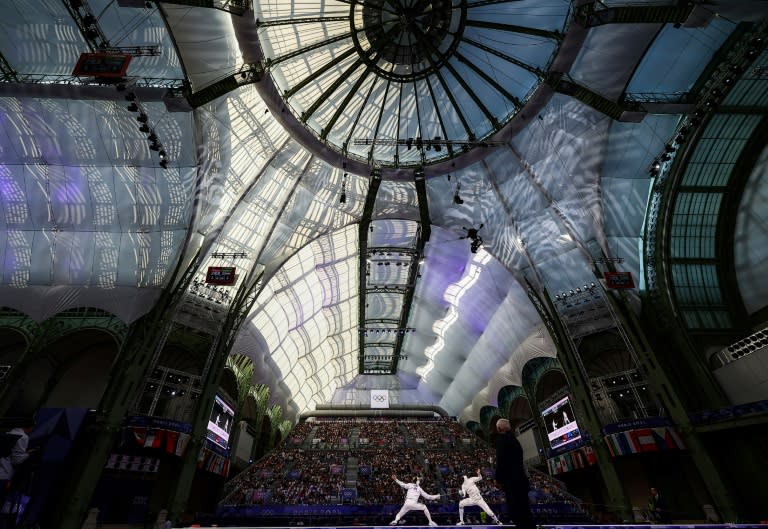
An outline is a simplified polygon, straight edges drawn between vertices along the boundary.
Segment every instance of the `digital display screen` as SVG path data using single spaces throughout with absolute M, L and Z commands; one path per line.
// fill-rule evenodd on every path
M 606 287 L 613 289 L 632 289 L 635 287 L 631 272 L 604 272 L 604 276 L 606 281 Z
M 220 285 L 231 285 L 235 283 L 236 277 L 235 273 L 237 268 L 233 267 L 208 267 L 206 278 L 206 283 Z
M 77 76 L 112 77 L 121 77 L 125 76 L 128 66 L 133 56 L 120 54 L 96 53 L 82 53 L 76 65 L 72 75 Z
M 214 400 L 214 404 L 209 419 L 207 429 L 207 438 L 219 446 L 226 449 L 228 446 L 229 435 L 231 431 L 234 418 L 234 410 L 220 396 L 216 395 Z
M 541 413 L 551 447 L 553 449 L 572 443 L 581 439 L 581 434 L 568 396 L 565 396 L 550 406 L 544 409 Z

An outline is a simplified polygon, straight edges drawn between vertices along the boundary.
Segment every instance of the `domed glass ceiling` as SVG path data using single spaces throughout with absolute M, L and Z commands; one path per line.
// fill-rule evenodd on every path
M 333 148 L 352 156 L 390 166 L 415 166 L 454 156 L 501 129 L 521 108 L 539 86 L 560 43 L 569 12 L 569 3 L 559 0 L 318 0 L 301 3 L 281 0 L 255 4 L 260 45 L 273 80 L 293 113 L 322 140 Z

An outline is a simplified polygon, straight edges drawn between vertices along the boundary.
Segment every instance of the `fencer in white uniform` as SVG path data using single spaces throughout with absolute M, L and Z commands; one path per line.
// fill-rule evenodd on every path
M 464 479 L 459 494 L 466 499 L 462 499 L 459 503 L 459 521 L 456 525 L 464 525 L 464 521 L 463 516 L 465 507 L 470 506 L 479 506 L 490 516 L 497 525 L 502 525 L 499 520 L 482 497 L 476 483 L 482 479 L 481 471 L 477 468 L 477 477 L 471 477 L 463 476 Z
M 396 525 L 403 516 L 408 512 L 414 510 L 419 510 L 423 512 L 429 521 L 429 526 L 438 526 L 432 519 L 431 515 L 426 505 L 418 501 L 422 495 L 426 500 L 438 500 L 441 495 L 431 495 L 425 492 L 419 485 L 420 479 L 416 478 L 415 483 L 406 483 L 399 481 L 395 475 L 392 475 L 393 480 L 402 488 L 407 490 L 405 502 L 393 521 L 388 525 Z

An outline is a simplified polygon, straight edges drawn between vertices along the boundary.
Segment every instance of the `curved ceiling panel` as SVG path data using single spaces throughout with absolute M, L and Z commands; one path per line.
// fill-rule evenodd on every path
M 315 240 L 292 257 L 266 283 L 260 293 L 252 310 L 249 325 L 253 325 L 263 337 L 268 352 L 276 366 L 280 377 L 290 391 L 290 399 L 299 411 L 315 408 L 313 404 L 329 402 L 336 388 L 349 382 L 357 374 L 358 308 L 358 259 L 357 228 L 351 226 Z

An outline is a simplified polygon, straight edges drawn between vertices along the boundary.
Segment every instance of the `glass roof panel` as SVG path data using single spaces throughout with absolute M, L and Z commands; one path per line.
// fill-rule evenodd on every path
M 478 6 L 474 8 L 472 1 L 468 4 L 472 9 L 472 15 L 479 19 L 496 20 L 496 17 L 514 15 L 515 24 L 527 28 L 535 28 L 554 31 L 563 29 L 563 21 L 567 14 L 570 7 L 568 3 L 557 0 L 540 0 L 534 4 L 527 2 L 514 2 L 507 6 L 503 3 Z
M 675 27 L 671 24 L 666 24 L 647 52 L 627 88 L 627 93 L 669 94 L 688 91 L 716 52 L 734 29 L 735 24 L 722 17 L 715 17 L 703 28 L 695 28 Z

